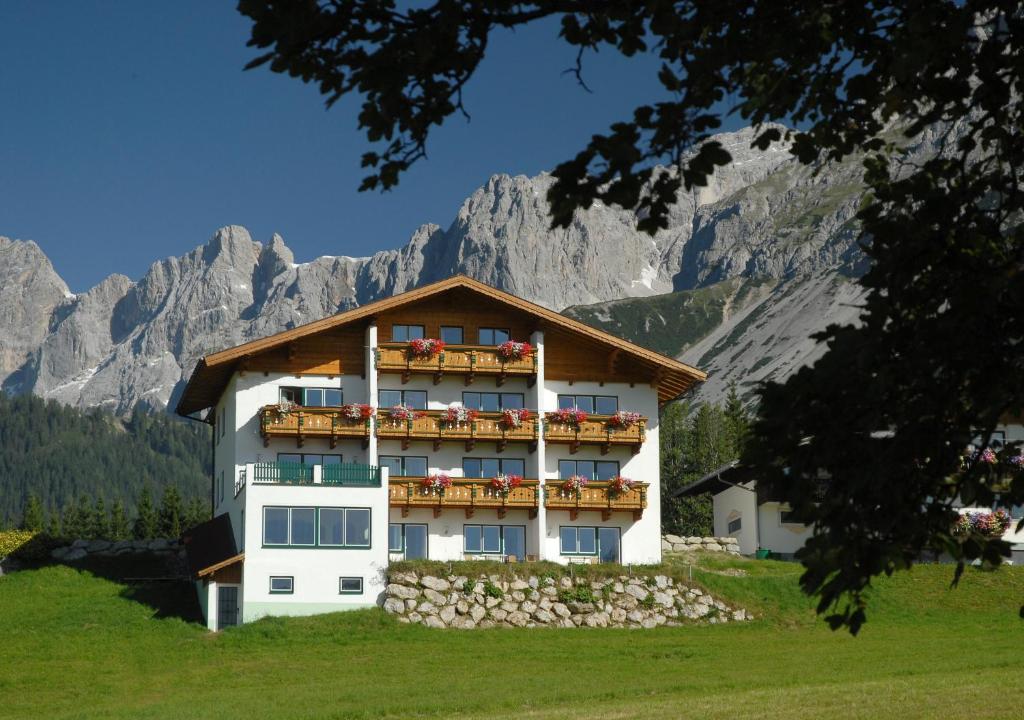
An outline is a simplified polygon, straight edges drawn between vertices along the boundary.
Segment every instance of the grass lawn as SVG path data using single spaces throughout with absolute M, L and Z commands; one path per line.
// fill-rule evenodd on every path
M 783 563 L 702 557 L 693 571 L 694 580 L 724 599 L 754 610 L 761 618 L 745 624 L 648 630 L 550 629 L 446 631 L 401 625 L 375 610 L 293 619 L 272 618 L 214 635 L 177 618 L 155 618 L 152 607 L 129 598 L 123 585 L 63 566 L 19 572 L 0 578 L 0 718 L 376 718 L 380 717 L 655 718 L 977 718 L 1019 718 L 1024 700 L 1024 624 L 1017 611 L 1024 598 L 1024 568 L 967 572 L 958 589 L 949 590 L 950 566 L 924 566 L 878 583 L 866 626 L 857 638 L 827 630 L 794 585 L 800 568 Z

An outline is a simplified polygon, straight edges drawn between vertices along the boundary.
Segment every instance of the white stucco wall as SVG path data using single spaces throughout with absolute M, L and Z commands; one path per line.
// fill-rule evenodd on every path
M 718 537 L 732 536 L 737 539 L 741 554 L 754 555 L 758 548 L 758 517 L 756 505 L 756 495 L 753 489 L 754 483 L 750 482 L 741 487 L 731 487 L 713 496 L 714 535 Z M 731 534 L 728 530 L 729 522 L 736 518 L 741 519 L 741 529 Z
M 800 524 L 783 524 L 780 520 L 780 512 L 788 507 L 774 502 L 769 502 L 760 506 L 758 510 L 760 539 L 761 547 L 769 549 L 773 552 L 785 555 L 791 555 L 801 548 L 812 533 L 812 527 Z

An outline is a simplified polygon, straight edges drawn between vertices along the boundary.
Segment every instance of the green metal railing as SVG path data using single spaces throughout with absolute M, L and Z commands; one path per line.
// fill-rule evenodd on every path
M 255 464 L 253 482 L 258 483 L 311 484 L 313 481 L 313 465 L 294 462 L 267 462 Z
M 368 487 L 381 487 L 381 468 L 374 466 L 351 463 L 338 463 L 336 464 L 326 464 L 322 466 L 322 483 L 326 485 L 334 485 Z

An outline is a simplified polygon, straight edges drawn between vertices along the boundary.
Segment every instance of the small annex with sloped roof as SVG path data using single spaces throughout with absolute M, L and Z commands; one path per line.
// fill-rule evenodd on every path
M 546 339 L 545 372 L 549 379 L 573 381 L 576 377 L 614 382 L 635 382 L 641 378 L 657 388 L 659 403 L 669 402 L 706 378 L 706 372 L 460 274 L 452 277 L 260 339 L 205 356 L 198 362 L 178 403 L 177 413 L 187 416 L 215 406 L 235 371 L 278 371 L 316 375 L 365 374 L 365 331 L 368 324 L 376 321 L 382 333 L 390 331 L 390 324 L 406 322 L 425 324 L 428 336 L 437 334 L 438 327 L 446 322 L 497 323 L 511 327 L 514 338 L 526 338 L 535 330 L 543 330 Z

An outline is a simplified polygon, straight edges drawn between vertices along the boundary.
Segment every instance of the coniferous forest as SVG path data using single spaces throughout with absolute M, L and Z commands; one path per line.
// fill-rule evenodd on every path
M 83 411 L 30 395 L 10 396 L 0 392 L 0 527 L 22 526 L 68 537 L 173 537 L 188 526 L 209 517 L 211 448 L 209 430 L 206 426 L 139 409 L 125 420 L 98 409 Z

